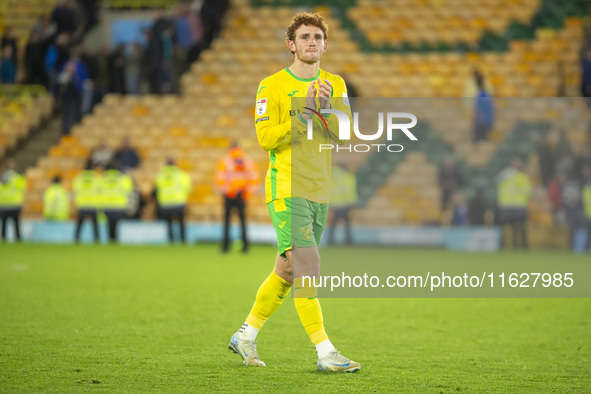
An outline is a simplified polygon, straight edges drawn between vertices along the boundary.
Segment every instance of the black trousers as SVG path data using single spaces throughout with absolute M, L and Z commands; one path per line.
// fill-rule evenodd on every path
M 169 242 L 172 243 L 174 242 L 173 226 L 173 221 L 175 220 L 179 221 L 181 242 L 184 243 L 186 242 L 185 226 L 185 206 L 177 206 L 173 207 L 160 207 L 158 211 L 158 218 L 167 221 L 168 228 Z
M 97 214 L 96 210 L 90 209 L 80 209 L 78 212 L 78 218 L 75 231 L 75 241 L 79 243 L 82 224 L 86 218 L 90 219 L 93 227 L 94 240 L 97 244 L 99 241 L 99 234 L 97 218 Z
M 345 226 L 346 244 L 352 244 L 352 239 L 350 217 L 350 207 L 341 207 L 333 209 L 333 214 L 330 227 L 329 238 L 329 244 L 334 244 L 334 236 L 336 228 L 338 221 L 343 221 Z
M 488 138 L 488 134 L 492 126 L 485 124 L 476 123 L 474 127 L 474 131 L 473 142 L 477 142 L 481 140 L 487 140 Z
M 63 98 L 62 103 L 62 134 L 69 134 L 71 129 L 80 119 L 80 108 L 81 96 L 70 97 L 69 95 Z
M 572 207 L 565 207 L 566 220 L 569 227 L 569 248 L 573 247 L 575 239 L 575 235 L 577 231 L 580 227 L 584 227 L 585 225 L 583 217 L 583 213 L 579 207 L 574 208 Z
M 236 209 L 238 213 L 241 223 L 241 229 L 243 245 L 243 252 L 248 251 L 248 243 L 246 226 L 245 209 L 246 204 L 241 195 L 237 197 L 233 198 L 225 197 L 225 202 L 224 206 L 225 210 L 224 215 L 224 231 L 222 247 L 222 252 L 227 252 L 229 249 L 230 239 L 229 235 L 230 221 L 230 217 L 233 210 Z
M 109 241 L 112 242 L 117 242 L 117 227 L 119 220 L 120 220 L 126 217 L 126 210 L 105 210 L 105 214 L 107 218 L 108 223 L 108 227 Z
M 152 68 L 147 70 L 147 78 L 150 88 L 150 93 L 155 94 L 161 94 L 162 92 L 162 82 L 160 78 L 161 77 L 160 73 L 160 69 L 158 68 L 154 69 Z
M 526 225 L 527 215 L 527 208 L 500 208 L 501 223 L 500 221 L 503 231 L 501 242 L 501 247 L 505 246 L 504 241 L 505 229 L 507 225 L 511 227 L 512 233 L 513 248 L 521 247 L 524 249 L 528 248 Z
M 8 219 L 12 219 L 14 223 L 15 229 L 16 240 L 20 242 L 21 241 L 20 230 L 20 219 L 21 207 L 18 208 L 2 210 L 0 212 L 1 230 L 1 234 L 2 240 L 6 240 L 6 230 Z

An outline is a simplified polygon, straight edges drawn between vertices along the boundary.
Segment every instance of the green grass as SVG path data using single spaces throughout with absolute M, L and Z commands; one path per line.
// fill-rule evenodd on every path
M 243 367 L 240 358 L 226 349 L 229 338 L 245 319 L 259 284 L 270 271 L 275 251 L 270 247 L 255 247 L 250 255 L 218 255 L 218 246 L 152 247 L 0 245 L 0 392 L 142 392 L 233 391 L 318 392 L 354 391 L 451 392 L 591 392 L 591 299 L 323 299 L 322 303 L 327 330 L 333 343 L 346 355 L 362 363 L 360 374 L 327 374 L 315 372 L 315 354 L 289 298 L 259 334 L 259 352 L 268 368 Z M 401 259 L 435 258 L 452 261 L 475 258 L 473 254 L 438 251 L 400 250 Z M 498 259 L 517 259 L 524 254 L 502 253 Z M 567 254 L 555 255 L 562 260 L 581 258 Z

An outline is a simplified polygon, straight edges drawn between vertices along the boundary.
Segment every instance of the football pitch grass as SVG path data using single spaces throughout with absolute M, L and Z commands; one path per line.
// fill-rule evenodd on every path
M 255 246 L 249 255 L 234 253 L 220 256 L 217 244 L 171 247 L 0 245 L 0 392 L 156 392 L 228 391 L 321 392 L 351 391 L 406 392 L 591 392 L 591 299 L 322 299 L 326 328 L 333 343 L 344 355 L 360 362 L 363 370 L 354 374 L 329 374 L 316 371 L 316 356 L 289 296 L 258 336 L 259 353 L 267 368 L 243 367 L 241 359 L 226 348 L 231 335 L 241 326 L 252 304 L 258 286 L 271 270 L 275 249 L 270 246 Z M 476 259 L 481 255 L 434 250 L 399 249 L 401 260 L 436 259 L 443 262 Z M 486 257 L 496 259 L 548 258 L 563 261 L 574 259 L 591 260 L 588 256 L 542 252 L 506 252 Z

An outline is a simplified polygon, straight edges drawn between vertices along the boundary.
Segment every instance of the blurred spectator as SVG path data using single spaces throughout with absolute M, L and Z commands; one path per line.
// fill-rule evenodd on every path
M 560 156 L 558 156 L 555 167 L 555 173 L 559 174 L 561 173 L 566 175 L 567 174 L 571 174 L 573 166 L 574 160 L 573 154 L 569 153 L 565 153 Z
M 187 173 L 176 166 L 173 159 L 168 159 L 166 164 L 158 173 L 156 179 L 156 186 L 153 194 L 156 198 L 157 204 L 157 214 L 158 218 L 166 221 L 168 225 L 168 231 L 170 243 L 174 242 L 174 236 L 172 223 L 175 219 L 179 221 L 181 242 L 186 243 L 184 218 L 185 216 L 185 209 L 191 188 L 191 178 Z
M 68 33 L 63 33 L 58 35 L 55 43 L 50 44 L 45 54 L 44 63 L 45 61 L 45 68 L 48 79 L 48 90 L 56 96 L 58 95 L 58 86 L 57 77 L 63 66 L 70 57 L 69 52 L 70 37 Z
M 94 82 L 94 104 L 98 103 L 103 99 L 104 95 L 108 93 L 110 84 L 109 65 L 109 49 L 108 45 L 102 45 L 98 54 L 91 55 L 93 60 L 93 67 L 94 71 L 91 75 Z
M 580 227 L 581 223 L 580 219 L 582 215 L 581 198 L 581 182 L 576 177 L 570 176 L 561 184 L 561 200 L 567 224 L 569 228 L 569 245 L 572 247 L 574 243 L 575 234 L 576 230 Z
M 54 37 L 55 37 L 57 30 L 57 26 L 52 20 L 50 15 L 40 15 L 32 27 L 31 34 L 36 34 L 40 36 L 41 40 L 48 41 Z
M 341 220 L 345 226 L 345 240 L 346 244 L 352 244 L 353 240 L 351 230 L 351 221 L 350 214 L 358 200 L 357 185 L 357 180 L 355 174 L 347 171 L 345 164 L 341 164 L 333 166 L 331 176 L 330 206 L 333 210 L 333 214 L 331 222 L 328 243 L 334 244 L 334 235 L 336 231 L 337 222 Z
M 494 95 L 493 87 L 484 76 L 481 70 L 475 67 L 472 70 L 469 76 L 466 80 L 464 88 L 464 97 L 470 98 L 474 98 L 478 96 L 479 90 L 478 82 L 481 78 L 484 82 L 485 89 L 490 95 Z M 470 101 L 466 100 L 466 105 Z M 469 108 L 469 106 L 466 107 Z
M 568 138 L 565 130 L 563 129 L 559 129 L 558 132 L 558 140 L 556 143 L 554 148 L 555 152 L 555 157 L 560 157 L 565 154 L 572 154 L 571 144 L 568 140 Z
M 133 182 L 130 177 L 119 170 L 115 161 L 110 162 L 103 176 L 102 186 L 102 206 L 108 222 L 109 241 L 113 243 L 117 241 L 117 229 L 119 221 L 126 217 L 129 204 L 129 199 L 133 189 Z
M 229 0 L 204 0 L 200 11 L 201 17 L 201 21 L 203 21 L 204 31 L 204 47 L 209 48 L 212 42 L 219 34 L 222 28 L 222 22 L 224 15 L 228 8 L 229 4 Z
M 550 179 L 554 171 L 556 158 L 555 155 L 555 151 L 549 133 L 543 133 L 540 138 L 537 149 L 538 156 L 539 160 L 540 172 L 542 180 L 544 186 L 547 186 Z
M 485 83 L 483 74 L 475 70 L 475 81 L 478 88 L 478 93 L 476 97 L 475 107 L 474 128 L 474 142 L 488 139 L 488 134 L 494 123 L 494 108 L 492 96 L 487 91 L 485 87 Z
M 575 157 L 573 164 L 573 169 L 572 167 L 573 174 L 579 181 L 583 181 L 583 167 L 591 167 L 591 147 L 589 144 L 582 147 L 581 153 Z
M 2 56 L 0 62 L 0 83 L 5 84 L 14 84 L 16 81 L 16 63 L 14 58 L 13 53 L 12 47 L 7 45 L 2 50 Z
M 451 226 L 466 226 L 470 224 L 469 221 L 470 216 L 469 213 L 469 208 L 465 200 L 464 194 L 458 190 L 453 194 L 450 202 L 451 218 Z
M 484 190 L 482 187 L 478 187 L 475 194 L 470 200 L 468 206 L 469 217 L 469 221 L 470 225 L 475 226 L 481 226 L 485 225 L 485 220 L 486 206 L 485 201 Z
M 99 205 L 100 199 L 102 179 L 100 175 L 93 169 L 89 160 L 85 169 L 73 179 L 73 184 L 74 200 L 78 213 L 78 217 L 75 232 L 75 240 L 78 244 L 80 240 L 80 235 L 83 222 L 86 218 L 90 219 L 92 223 L 95 244 L 99 242 L 99 236 L 97 216 L 97 209 Z
M 531 194 L 531 184 L 526 174 L 522 172 L 522 161 L 517 157 L 513 157 L 510 166 L 502 171 L 497 177 L 498 185 L 498 194 L 497 199 L 500 217 L 500 223 L 503 228 L 502 246 L 503 246 L 506 224 L 512 228 L 513 248 L 521 247 L 525 249 L 528 248 L 526 227 L 528 202 Z
M 16 240 L 20 242 L 21 238 L 20 231 L 20 215 L 26 189 L 26 179 L 16 171 L 17 165 L 15 160 L 12 159 L 7 162 L 6 171 L 1 175 L 0 182 L 0 211 L 1 233 L 2 241 L 6 240 L 6 232 L 8 219 L 12 219 L 14 224 Z
M 160 35 L 162 51 L 162 55 L 160 65 L 160 91 L 163 93 L 170 93 L 175 91 L 174 60 L 174 43 L 173 39 L 174 31 L 174 26 L 167 26 Z
M 561 173 L 565 174 L 569 174 L 572 170 L 572 166 L 574 161 L 572 149 L 570 144 L 567 138 L 566 133 L 564 129 L 560 129 L 559 132 L 558 142 L 556 144 L 554 150 L 555 160 L 554 173 L 557 174 Z
M 89 76 L 88 70 L 84 64 L 80 59 L 78 53 L 65 63 L 58 77 L 59 88 L 62 105 L 62 120 L 63 126 L 62 133 L 68 134 L 72 126 L 80 120 L 81 114 L 81 104 L 85 95 L 86 81 Z M 85 96 L 92 95 L 92 91 Z
M 462 176 L 455 162 L 453 157 L 447 157 L 444 161 L 440 169 L 439 178 L 439 182 L 442 192 L 442 205 L 441 209 L 444 210 L 448 208 L 447 206 L 450 199 L 453 194 L 462 187 L 463 181 Z
M 197 15 L 191 11 L 189 2 L 181 2 L 175 7 L 174 25 L 176 36 L 175 65 L 175 76 L 176 78 L 175 85 L 179 87 L 179 79 L 181 75 L 189 69 L 189 65 L 194 61 L 198 59 L 203 43 L 203 27 L 201 21 Z
M 80 51 L 80 58 L 87 68 L 89 76 L 84 85 L 83 102 L 81 105 L 81 114 L 84 115 L 92 111 L 92 107 L 101 101 L 107 90 L 107 84 L 104 82 L 107 77 L 101 74 L 100 66 L 103 62 L 105 65 L 104 75 L 108 72 L 106 69 L 106 64 L 107 60 L 102 58 L 99 54 L 90 50 L 87 46 L 83 45 Z
M 25 60 L 24 58 L 26 76 L 25 80 L 27 84 L 37 84 L 47 86 L 47 77 L 44 63 L 45 53 L 47 45 L 41 34 L 36 32 L 32 32 L 30 38 L 25 50 Z
M 58 175 L 52 179 L 52 183 L 44 193 L 43 215 L 45 220 L 56 221 L 65 221 L 69 219 L 70 209 L 70 197 L 69 192 L 65 189 L 61 183 L 61 179 Z
M 107 146 L 103 139 L 99 144 L 91 153 L 90 158 L 90 162 L 91 168 L 95 168 L 99 167 L 105 169 L 111 161 L 113 156 L 113 152 L 111 148 Z
M 98 4 L 99 0 L 78 0 L 78 3 L 81 5 L 85 15 L 84 26 L 83 33 L 87 33 L 91 29 L 98 24 Z
M 141 214 L 146 204 L 146 200 L 139 189 L 136 181 L 132 178 L 133 185 L 133 189 L 129 195 L 129 203 L 126 212 L 126 217 L 129 219 L 141 219 Z
M 146 32 L 148 43 L 146 50 L 146 63 L 148 67 L 148 80 L 150 84 L 151 93 L 160 94 L 165 92 L 169 92 L 172 86 L 173 65 L 174 33 L 174 26 L 172 21 L 165 14 L 164 9 L 157 9 L 154 15 L 154 22 L 152 28 Z
M 586 50 L 582 59 L 582 69 L 581 88 L 582 96 L 586 98 L 587 106 L 591 108 L 591 50 Z
M 125 85 L 127 94 L 134 94 L 136 95 L 140 93 L 143 61 L 145 55 L 142 47 L 138 42 L 134 41 L 131 45 L 129 52 L 125 58 Z
M 585 245 L 585 250 L 589 252 L 591 245 L 591 167 L 584 167 L 583 172 L 584 181 L 582 189 L 582 202 L 584 217 L 584 225 L 587 231 L 587 239 Z
M 3 54 L 6 47 L 10 47 L 12 50 L 11 55 L 13 59 L 15 67 L 16 68 L 18 64 L 18 49 L 17 40 L 13 33 L 13 28 L 10 26 L 6 26 L 1 40 L 1 47 Z
M 82 90 L 81 94 L 82 96 L 80 106 L 79 121 L 82 116 L 90 112 L 95 103 L 94 102 L 94 82 L 91 78 L 87 67 L 86 69 L 87 77 L 82 82 Z M 82 60 L 81 62 L 85 67 L 85 64 Z
M 188 18 L 190 11 L 190 6 L 188 3 L 180 2 L 173 7 L 172 22 L 175 34 L 175 61 L 176 71 L 184 72 L 188 64 L 187 49 L 193 44 L 194 38 Z
M 155 36 L 160 37 L 166 28 L 173 26 L 172 20 L 168 18 L 163 7 L 155 10 L 154 16 L 153 20 L 154 20 L 151 30 L 153 31 Z
M 144 32 L 147 42 L 146 49 L 144 53 L 145 58 L 144 62 L 146 69 L 147 78 L 150 88 L 150 93 L 157 94 L 161 94 L 161 82 L 160 78 L 161 58 L 162 52 L 161 43 L 159 37 L 154 34 L 153 30 L 147 28 Z
M 580 53 L 581 51 L 581 56 L 583 56 L 587 50 L 591 50 L 591 26 L 590 22 L 589 17 L 587 17 L 583 19 L 584 24 L 583 31 L 583 38 L 581 44 Z
M 548 200 L 550 201 L 552 209 L 554 221 L 555 223 L 559 223 L 561 219 L 560 220 L 562 209 L 562 194 L 561 196 L 562 185 L 566 179 L 564 173 L 558 173 L 551 177 L 549 182 L 547 186 L 547 190 Z
M 249 246 L 245 211 L 247 201 L 258 185 L 258 174 L 255 163 L 244 151 L 237 143 L 233 143 L 226 155 L 217 162 L 215 179 L 218 189 L 224 196 L 224 233 L 221 252 L 225 253 L 228 252 L 230 244 L 230 217 L 233 210 L 237 210 L 241 222 L 242 242 L 243 240 L 242 252 L 247 253 Z
M 358 94 L 358 90 L 355 86 L 350 80 L 350 79 L 349 75 L 343 73 L 341 76 L 343 79 L 345 83 L 347 90 L 347 97 L 358 97 L 359 93 Z
M 51 17 L 52 21 L 56 24 L 57 31 L 56 34 L 67 33 L 72 34 L 76 31 L 77 27 L 77 21 L 75 12 L 74 7 L 74 0 L 57 0 L 55 8 L 53 10 Z
M 194 9 L 192 6 L 198 2 L 194 2 L 191 4 L 189 4 L 189 12 L 187 16 L 189 21 L 193 45 L 189 48 L 188 57 L 188 63 L 190 64 L 197 61 L 204 47 L 204 28 L 202 20 L 200 16 L 200 9 L 198 10 Z
M 139 157 L 136 150 L 130 144 L 129 137 L 124 137 L 121 146 L 115 154 L 114 158 L 119 163 L 122 172 L 126 172 L 132 168 L 136 168 L 139 164 Z
M 109 88 L 109 92 L 113 93 L 124 94 L 125 92 L 125 44 L 119 44 L 111 53 L 108 57 L 108 73 L 110 80 Z

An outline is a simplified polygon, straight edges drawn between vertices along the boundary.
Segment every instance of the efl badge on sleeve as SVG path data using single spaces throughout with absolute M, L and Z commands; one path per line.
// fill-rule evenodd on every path
M 267 99 L 263 98 L 265 99 L 261 99 L 257 100 L 257 115 L 259 116 L 263 115 L 266 111 L 267 107 Z

